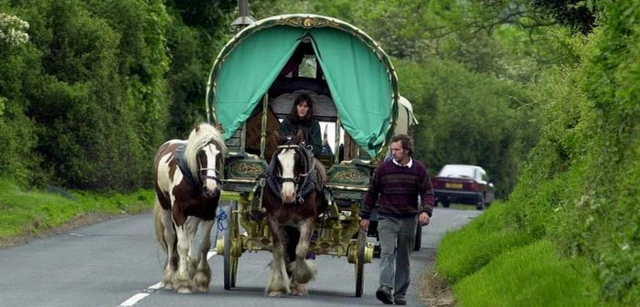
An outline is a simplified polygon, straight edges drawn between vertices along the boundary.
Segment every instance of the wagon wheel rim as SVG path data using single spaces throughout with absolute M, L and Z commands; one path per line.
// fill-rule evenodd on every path
M 224 290 L 229 290 L 236 286 L 236 281 L 238 258 L 232 255 L 233 248 L 232 243 L 238 239 L 238 225 L 237 214 L 232 214 L 237 208 L 237 201 L 231 201 L 230 203 L 228 215 L 230 219 L 229 227 L 225 230 L 224 247 L 224 266 L 223 270 L 224 286 Z
M 231 287 L 236 287 L 236 283 L 237 277 L 238 268 L 239 258 L 237 257 L 232 257 L 231 270 Z
M 355 297 L 361 297 L 363 293 L 364 274 L 365 254 L 366 240 L 367 236 L 366 232 L 360 230 L 358 237 L 358 242 L 357 246 L 358 250 L 355 264 L 356 286 L 356 290 Z

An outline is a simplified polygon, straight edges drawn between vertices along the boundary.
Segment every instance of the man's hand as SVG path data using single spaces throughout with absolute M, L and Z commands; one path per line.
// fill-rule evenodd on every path
M 368 231 L 369 223 L 370 225 L 370 220 L 368 219 L 361 219 L 360 225 L 361 227 L 359 228 L 363 231 Z
M 419 216 L 419 222 L 421 226 L 425 226 L 429 225 L 430 221 L 430 219 L 427 213 L 426 212 L 422 212 Z M 362 226 L 362 223 L 361 224 Z

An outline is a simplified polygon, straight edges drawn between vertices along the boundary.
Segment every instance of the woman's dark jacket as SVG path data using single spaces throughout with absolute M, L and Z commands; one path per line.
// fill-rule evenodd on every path
M 304 139 L 307 145 L 311 145 L 313 154 L 317 157 L 321 154 L 322 150 L 322 146 L 321 131 L 319 123 L 316 119 L 312 119 L 311 122 L 306 123 L 298 121 L 294 121 L 288 117 L 281 123 L 279 131 L 281 135 L 294 135 L 297 133 L 298 129 L 302 129 L 304 132 Z

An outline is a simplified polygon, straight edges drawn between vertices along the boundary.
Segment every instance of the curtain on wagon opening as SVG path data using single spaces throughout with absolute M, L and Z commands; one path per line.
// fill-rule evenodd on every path
M 360 39 L 349 33 L 335 28 L 313 28 L 309 29 L 287 26 L 275 26 L 261 29 L 243 37 L 237 37 L 237 42 L 221 53 L 222 61 L 212 71 L 215 112 L 218 120 L 225 129 L 225 138 L 229 138 L 248 118 L 305 36 L 310 36 L 316 54 L 323 71 L 344 128 L 360 146 L 372 156 L 376 155 L 384 141 L 392 119 L 394 106 L 393 101 L 394 90 L 389 71 L 376 52 Z

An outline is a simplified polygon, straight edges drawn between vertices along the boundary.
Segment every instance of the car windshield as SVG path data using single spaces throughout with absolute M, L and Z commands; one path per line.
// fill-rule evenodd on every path
M 439 173 L 438 176 L 443 177 L 448 177 L 469 178 L 474 178 L 474 173 L 475 169 L 473 167 L 462 165 L 445 165 Z

